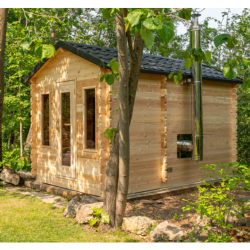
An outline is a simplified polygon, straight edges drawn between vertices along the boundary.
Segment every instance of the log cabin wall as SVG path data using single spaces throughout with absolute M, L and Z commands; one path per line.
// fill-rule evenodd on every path
M 106 167 L 109 155 L 111 142 L 102 135 L 106 128 L 116 128 L 118 120 L 118 103 L 116 91 L 118 86 L 117 81 L 111 87 L 105 83 L 99 83 L 98 77 L 100 73 L 109 71 L 87 61 L 63 49 L 58 49 L 55 57 L 49 59 L 46 63 L 31 79 L 32 135 L 32 174 L 37 174 L 37 182 L 45 183 L 99 196 L 103 195 L 105 185 Z M 161 75 L 141 73 L 137 91 L 133 116 L 130 131 L 130 153 L 131 159 L 129 189 L 129 194 L 144 191 L 172 187 L 194 183 L 206 177 L 202 171 L 197 169 L 203 164 L 236 161 L 236 144 L 237 140 L 236 115 L 236 84 L 210 81 L 203 81 L 203 106 L 204 128 L 204 160 L 198 163 L 188 159 L 177 159 L 177 134 L 191 134 L 191 88 L 189 84 L 177 85 L 172 81 Z M 58 150 L 56 122 L 58 114 L 56 112 L 56 91 L 57 83 L 71 80 L 75 81 L 76 89 L 76 159 L 76 179 L 58 177 L 56 165 L 58 154 Z M 90 86 L 96 86 L 96 147 L 94 151 L 85 150 L 83 140 L 84 129 L 83 124 L 84 115 L 83 89 Z M 41 146 L 41 97 L 43 93 L 50 93 L 50 138 L 51 146 Z M 167 172 L 168 167 L 174 168 L 172 173 Z
M 149 74 L 141 74 L 137 91 L 133 116 L 130 128 L 130 170 L 129 193 L 133 193 L 170 187 L 176 187 L 197 182 L 204 178 L 208 179 L 206 173 L 199 169 L 203 164 L 224 163 L 237 160 L 237 155 L 236 144 L 237 140 L 236 101 L 236 84 L 203 80 L 203 111 L 204 133 L 204 160 L 200 162 L 196 162 L 188 158 L 177 159 L 177 134 L 192 134 L 191 113 L 191 88 L 190 84 L 180 84 L 176 85 L 171 79 L 169 80 L 164 76 Z M 116 111 L 118 108 L 117 98 L 113 96 L 112 100 L 111 117 L 111 126 L 116 127 L 118 119 L 118 115 Z M 117 88 L 117 84 L 112 85 L 112 94 Z M 168 167 L 172 167 L 173 172 L 169 173 L 166 171 Z
M 106 82 L 100 83 L 97 78 L 101 72 L 100 67 L 89 62 L 65 50 L 59 49 L 54 57 L 50 58 L 42 68 L 34 76 L 31 80 L 32 122 L 32 150 L 31 154 L 32 164 L 32 174 L 37 174 L 37 182 L 49 184 L 96 195 L 101 195 L 101 187 L 102 185 L 101 176 L 106 163 L 106 144 L 108 144 L 108 140 L 102 136 L 107 125 L 106 110 Z M 56 111 L 56 107 L 58 100 L 56 100 L 56 86 L 61 82 L 69 81 L 71 80 L 75 81 L 76 89 L 76 116 L 75 120 L 76 132 L 76 179 L 57 177 L 57 168 L 58 146 L 56 122 L 58 115 Z M 83 150 L 83 114 L 84 110 L 83 97 L 83 88 L 95 85 L 96 89 L 96 148 L 93 150 Z M 50 93 L 50 146 L 43 146 L 41 139 L 41 94 Z
M 167 174 L 167 180 L 165 185 L 170 186 L 180 186 L 184 184 L 195 182 L 205 178 L 208 179 L 204 171 L 198 169 L 204 164 L 211 164 L 233 162 L 237 160 L 237 117 L 236 84 L 203 80 L 203 133 L 204 137 L 203 148 L 203 161 L 195 162 L 189 158 L 177 159 L 177 149 L 176 145 L 177 141 L 177 134 L 188 134 L 192 133 L 191 114 L 191 84 L 176 85 L 173 81 L 169 80 L 166 82 L 167 96 L 167 155 L 167 166 L 173 168 L 173 172 Z

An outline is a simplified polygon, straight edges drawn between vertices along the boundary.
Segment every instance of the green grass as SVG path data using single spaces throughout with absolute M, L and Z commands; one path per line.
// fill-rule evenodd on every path
M 84 230 L 82 225 L 78 224 L 75 219 L 67 219 L 63 217 L 63 209 L 52 209 L 52 205 L 41 202 L 38 198 L 23 195 L 11 192 L 5 191 L 0 186 L 0 242 L 137 242 L 138 238 L 133 238 L 129 236 L 124 232 L 120 231 L 105 233 L 101 232 L 95 233 Z

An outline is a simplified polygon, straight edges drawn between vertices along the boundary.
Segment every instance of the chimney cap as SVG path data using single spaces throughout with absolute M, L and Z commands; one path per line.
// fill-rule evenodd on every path
M 198 17 L 202 15 L 198 13 L 197 13 L 192 14 L 196 17 Z

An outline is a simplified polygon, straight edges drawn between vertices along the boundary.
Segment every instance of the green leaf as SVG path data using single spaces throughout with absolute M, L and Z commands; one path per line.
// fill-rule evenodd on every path
M 144 41 L 144 42 L 148 49 L 151 49 L 152 46 L 154 41 L 154 35 L 152 31 L 148 29 L 143 26 L 142 27 L 140 33 L 142 38 Z
M 90 225 L 93 226 L 100 220 L 94 219 L 90 219 L 89 222 Z
M 231 37 L 229 34 L 221 34 L 217 36 L 214 38 L 214 43 L 216 47 L 217 47 L 228 41 L 228 38 Z
M 192 63 L 192 62 L 191 58 L 186 58 L 185 61 L 184 65 L 185 69 L 186 70 L 191 67 Z
M 143 23 L 143 24 L 147 29 L 152 30 L 159 30 L 163 28 L 161 27 L 163 26 L 154 24 L 153 19 L 151 18 L 146 19 Z
M 103 8 L 105 9 L 101 9 L 103 10 L 101 11 L 103 15 L 104 18 L 106 19 L 110 19 L 110 15 L 111 9 L 109 8 Z
M 111 67 L 112 70 L 115 75 L 118 74 L 119 74 L 119 65 L 115 58 L 114 58 L 109 62 L 108 66 Z
M 20 46 L 25 50 L 29 50 L 29 46 L 30 46 L 32 40 L 28 37 L 26 37 L 21 41 Z
M 56 51 L 55 52 L 55 47 L 53 45 L 49 44 L 50 45 L 44 44 L 42 50 L 43 50 L 42 53 L 43 58 L 49 58 L 55 55 Z
M 191 19 L 191 16 L 192 8 L 186 8 L 188 9 L 184 9 L 178 13 L 178 15 L 179 17 L 184 19 L 189 20 Z
M 178 84 L 179 83 L 179 79 L 178 75 L 174 75 L 174 80 L 175 84 Z
M 125 24 L 125 33 L 126 33 L 129 27 L 129 22 Z
M 234 71 L 231 66 L 226 63 L 227 64 L 224 64 L 223 68 L 223 72 L 224 76 L 230 79 L 232 79 L 236 77 L 236 73 Z
M 112 141 L 113 137 L 113 134 L 118 132 L 119 130 L 116 128 L 110 128 L 112 129 L 107 128 L 104 132 L 104 135 L 107 139 Z
M 127 17 L 129 22 L 131 26 L 132 27 L 133 27 L 138 24 L 139 24 L 140 18 L 143 13 L 142 10 L 136 10 L 134 11 L 130 13 L 129 13 Z
M 179 81 L 183 79 L 182 75 L 182 71 L 180 70 L 178 70 L 178 75 L 177 73 L 178 79 Z
M 166 22 L 168 23 L 163 25 L 161 30 L 158 30 L 156 31 L 158 35 L 160 41 L 165 44 L 168 44 L 170 40 L 174 37 L 174 26 L 173 22 L 169 21 L 171 22 Z
M 242 56 L 242 62 L 245 69 L 247 69 L 249 65 L 249 62 L 246 58 L 245 60 Z
M 100 82 L 104 82 L 103 81 L 105 77 L 105 74 L 101 74 L 103 75 L 100 77 Z
M 174 76 L 174 72 L 172 72 L 168 75 L 169 79 L 170 79 Z
M 226 47 L 227 46 L 229 48 L 234 48 L 234 44 L 232 38 L 233 37 L 229 37 L 227 41 Z
M 114 82 L 114 76 L 110 74 L 105 74 L 105 80 L 108 85 L 112 85 Z
M 211 62 L 211 53 L 208 49 L 205 54 L 205 57 L 207 61 Z
M 105 212 L 104 211 L 101 213 L 102 221 L 101 219 L 102 223 L 107 224 L 109 224 L 110 220 L 110 219 L 109 215 Z
M 39 44 L 41 45 L 37 45 L 35 49 L 35 55 L 39 57 L 40 57 L 41 60 L 45 58 L 49 58 L 53 56 L 55 53 L 56 52 L 54 46 L 50 44 L 49 45 L 45 44 Z

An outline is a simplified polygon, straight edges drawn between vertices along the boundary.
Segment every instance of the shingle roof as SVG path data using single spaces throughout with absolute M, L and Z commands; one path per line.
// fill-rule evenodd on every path
M 91 45 L 82 44 L 70 42 L 59 41 L 55 46 L 56 50 L 60 47 L 89 61 L 103 68 L 109 68 L 107 65 L 111 59 L 116 58 L 117 60 L 117 49 L 102 47 Z M 143 57 L 141 67 L 141 73 L 147 73 L 163 75 L 169 75 L 172 71 L 181 70 L 183 73 L 183 77 L 191 77 L 191 69 L 185 70 L 184 65 L 184 60 L 174 59 L 166 57 L 147 54 L 143 54 Z M 228 79 L 224 76 L 222 72 L 216 69 L 210 67 L 203 64 L 202 67 L 202 75 L 204 80 L 209 80 L 225 82 L 237 83 L 241 83 L 243 82 L 241 78 Z M 26 82 L 42 67 L 44 63 L 39 62 L 25 78 Z

